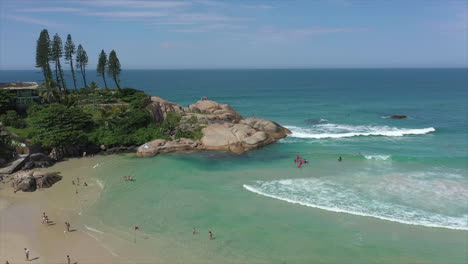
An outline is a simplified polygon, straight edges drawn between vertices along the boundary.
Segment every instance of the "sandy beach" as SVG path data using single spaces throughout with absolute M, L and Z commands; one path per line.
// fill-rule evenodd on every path
M 73 159 L 59 163 L 45 170 L 52 171 L 60 171 L 63 179 L 51 188 L 38 190 L 32 193 L 14 192 L 10 184 L 0 184 L 0 263 L 26 263 L 24 248 L 30 249 L 30 263 L 67 263 L 67 254 L 71 259 L 71 263 L 136 263 L 136 258 L 141 255 L 134 244 L 114 238 L 91 228 L 87 228 L 80 220 L 81 210 L 90 205 L 98 198 L 101 188 L 96 180 L 92 179 L 90 175 L 82 174 L 80 168 L 90 168 L 111 157 L 96 157 L 92 158 Z M 42 215 L 44 211 L 52 223 L 48 224 L 42 224 Z M 65 222 L 69 222 L 71 226 L 71 232 L 65 232 Z M 72 181 L 77 181 L 76 177 L 80 177 L 80 186 L 73 185 Z M 112 248 L 103 241 L 112 241 Z M 89 186 L 83 186 L 85 181 Z

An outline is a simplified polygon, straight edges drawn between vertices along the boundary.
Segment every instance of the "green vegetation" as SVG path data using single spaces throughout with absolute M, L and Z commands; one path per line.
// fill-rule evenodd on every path
M 12 126 L 12 127 L 21 129 L 26 127 L 26 121 L 20 117 L 16 111 L 14 110 L 7 110 L 5 114 L 1 115 L 0 116 L 0 121 L 6 126 Z
M 107 83 L 105 77 L 106 68 L 107 64 L 107 56 L 103 49 L 99 56 L 97 67 L 96 72 L 97 70 L 98 76 L 102 76 L 106 90 L 108 88 Z
M 53 61 L 54 61 L 55 65 L 55 71 L 56 81 L 61 92 L 65 92 L 66 90 L 66 85 L 64 79 L 64 75 L 63 70 L 61 66 L 60 60 L 63 55 L 63 47 L 61 39 L 59 35 L 55 33 L 50 51 L 50 56 Z
M 113 49 L 109 55 L 108 68 L 108 72 L 109 74 L 113 79 L 118 89 L 120 89 L 120 87 L 119 82 L 120 82 L 119 78 L 121 70 L 121 66 L 119 60 L 115 51 Z
M 76 56 L 76 67 L 80 70 L 83 80 L 84 85 L 85 87 L 87 86 L 86 77 L 86 67 L 88 63 L 88 57 L 86 52 L 83 48 L 81 44 L 79 44 L 77 49 Z
M 13 147 L 11 143 L 11 138 L 7 135 L 3 133 L 0 132 L 0 158 L 5 159 L 3 160 L 8 160 L 11 158 L 11 154 L 13 150 Z
M 36 67 L 41 69 L 43 73 L 44 77 L 44 82 L 47 84 L 51 83 L 52 79 L 52 74 L 49 63 L 50 59 L 50 38 L 47 29 L 45 29 L 41 31 L 39 38 L 37 41 L 36 52 Z
M 146 109 L 150 96 L 141 91 L 130 88 L 120 88 L 120 80 L 121 66 L 115 50 L 110 51 L 109 58 L 102 49 L 97 66 L 97 73 L 103 78 L 105 89 L 100 89 L 97 83 L 93 81 L 87 86 L 86 69 L 88 62 L 88 57 L 81 44 L 76 50 L 70 34 L 67 35 L 67 40 L 64 47 L 59 35 L 55 34 L 52 43 L 49 38 L 48 31 L 43 29 L 37 42 L 36 55 L 36 67 L 41 68 L 44 75 L 44 84 L 40 90 L 41 104 L 30 105 L 26 112 L 17 113 L 14 108 L 15 95 L 6 90 L 0 90 L 0 120 L 6 129 L 16 134 L 21 138 L 48 149 L 57 148 L 78 147 L 92 145 L 105 145 L 109 147 L 139 145 L 155 139 L 164 139 L 168 140 L 182 138 L 200 139 L 202 135 L 201 131 L 202 127 L 194 127 L 199 122 L 195 116 L 186 121 L 182 121 L 182 115 L 177 113 L 168 113 L 164 121 L 160 124 L 155 124 L 150 112 Z M 67 91 L 61 64 L 62 56 L 70 65 L 75 89 Z M 0 134 L 0 145 L 5 151 L 14 143 L 4 134 Z M 75 53 L 75 66 L 80 72 L 83 79 L 84 87 L 78 89 L 75 75 L 73 61 Z M 112 78 L 116 85 L 117 89 L 107 89 L 106 73 Z M 55 68 L 53 73 L 50 68 L 50 62 L 54 62 Z
M 69 107 L 56 103 L 41 107 L 37 107 L 36 111 L 32 112 L 30 118 L 31 126 L 34 131 L 32 138 L 33 142 L 41 145 L 47 148 L 58 147 L 66 147 L 72 145 L 83 143 L 87 143 L 85 132 L 89 131 L 92 127 L 92 120 L 90 115 L 84 112 L 81 108 L 73 106 Z
M 8 90 L 0 89 L 0 114 L 3 113 L 8 110 L 13 109 L 14 105 L 14 98 L 13 94 L 9 91 Z
M 64 47 L 65 55 L 65 60 L 68 61 L 69 61 L 71 70 L 74 87 L 75 91 L 77 89 L 76 78 L 76 77 L 73 65 L 73 54 L 75 54 L 76 53 L 75 46 L 73 42 L 70 34 L 67 35 L 67 40 Z

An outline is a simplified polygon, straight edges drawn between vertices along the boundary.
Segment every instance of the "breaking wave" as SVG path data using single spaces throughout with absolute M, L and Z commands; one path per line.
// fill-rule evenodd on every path
M 388 160 L 392 157 L 389 155 L 364 155 L 365 159 L 372 160 Z
M 347 184 L 330 180 L 318 179 L 295 179 L 268 181 L 264 182 L 260 181 L 250 185 L 244 184 L 244 188 L 254 193 L 288 202 L 335 212 L 366 216 L 406 224 L 462 230 L 468 230 L 468 185 L 445 179 L 422 180 L 416 173 L 414 177 L 392 175 L 377 181 L 364 180 L 355 184 L 351 187 Z
M 416 129 L 410 128 L 399 128 L 387 126 L 378 126 L 364 125 L 358 126 L 334 124 L 319 124 L 309 128 L 293 126 L 285 126 L 292 132 L 291 137 L 302 138 L 322 139 L 329 138 L 342 138 L 360 136 L 380 136 L 399 137 L 407 135 L 414 135 L 425 134 L 436 131 L 434 127 Z

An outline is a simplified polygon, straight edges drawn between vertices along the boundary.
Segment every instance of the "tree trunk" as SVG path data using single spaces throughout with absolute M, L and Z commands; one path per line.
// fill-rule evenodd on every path
M 86 79 L 85 74 L 84 67 L 82 66 L 80 66 L 80 69 L 84 84 L 84 87 L 87 87 Z
M 55 62 L 55 75 L 57 83 L 58 86 L 60 91 L 62 90 L 61 87 L 60 83 L 61 85 L 61 83 L 59 79 L 58 69 L 58 65 L 56 60 Z
M 57 62 L 59 70 L 60 77 L 62 85 L 64 92 L 66 89 L 66 85 L 65 83 L 63 70 L 60 63 L 60 59 L 57 59 Z
M 120 86 L 118 81 L 115 74 L 114 76 L 113 74 L 113 78 L 116 85 L 119 90 L 120 88 Z
M 105 86 L 106 90 L 108 88 L 107 85 L 105 77 L 105 73 L 102 74 L 102 75 Z
M 73 58 L 71 55 L 70 62 L 71 70 L 73 82 L 74 84 L 74 88 L 76 91 L 77 87 L 76 82 L 76 78 L 73 65 Z

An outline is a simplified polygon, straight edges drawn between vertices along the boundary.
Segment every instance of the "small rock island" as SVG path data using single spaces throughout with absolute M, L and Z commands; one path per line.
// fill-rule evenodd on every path
M 247 150 L 254 149 L 273 143 L 291 133 L 288 129 L 272 121 L 260 118 L 244 118 L 231 107 L 227 104 L 222 104 L 214 101 L 203 99 L 185 108 L 179 105 L 159 97 L 151 97 L 151 101 L 147 106 L 152 115 L 153 119 L 156 123 L 161 123 L 166 119 L 169 113 L 176 113 L 182 116 L 179 128 L 188 131 L 193 131 L 197 130 L 201 131 L 201 138 L 198 140 L 183 138 L 172 140 L 159 139 L 145 143 L 137 148 L 136 155 L 142 157 L 148 157 L 157 155 L 161 153 L 198 150 L 221 150 L 230 151 L 237 154 L 241 154 Z

